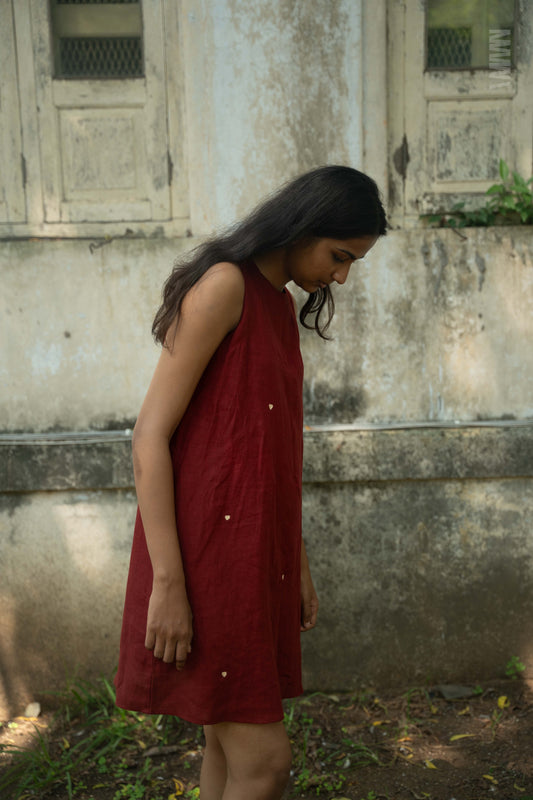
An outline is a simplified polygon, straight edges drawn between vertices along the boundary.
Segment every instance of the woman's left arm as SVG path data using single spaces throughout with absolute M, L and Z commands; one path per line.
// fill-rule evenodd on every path
M 311 629 L 316 625 L 319 602 L 312 580 L 309 565 L 307 554 L 303 540 L 302 539 L 301 550 L 301 631 L 304 632 Z

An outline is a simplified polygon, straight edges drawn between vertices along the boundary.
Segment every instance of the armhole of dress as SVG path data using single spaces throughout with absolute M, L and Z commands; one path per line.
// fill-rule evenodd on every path
M 229 333 L 230 336 L 234 336 L 244 327 L 245 321 L 245 316 L 247 316 L 249 301 L 249 275 L 246 269 L 246 264 L 238 264 L 239 267 L 243 276 L 244 284 L 244 292 L 242 309 L 239 321 L 233 330 Z

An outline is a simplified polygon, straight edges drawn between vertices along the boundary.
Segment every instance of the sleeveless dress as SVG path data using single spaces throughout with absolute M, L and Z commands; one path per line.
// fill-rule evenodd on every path
M 183 671 L 154 657 L 144 646 L 148 602 L 152 585 L 152 571 L 139 510 L 137 514 L 126 594 L 116 686 L 118 706 L 140 712 L 171 714 L 200 725 L 222 722 L 272 723 L 283 719 L 282 698 L 301 694 L 300 599 L 301 500 L 303 428 L 302 409 L 303 368 L 293 298 L 287 290 L 277 291 L 251 261 L 241 266 L 245 283 L 244 305 L 238 327 L 225 337 L 209 363 L 170 444 L 174 474 L 176 517 L 194 633 L 192 648 Z

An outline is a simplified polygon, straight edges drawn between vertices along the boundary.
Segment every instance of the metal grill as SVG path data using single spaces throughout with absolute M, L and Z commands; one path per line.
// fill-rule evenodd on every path
M 427 68 L 432 69 L 466 68 L 471 66 L 472 60 L 472 29 L 468 27 L 458 28 L 429 28 L 427 34 Z
M 59 43 L 59 53 L 60 77 L 100 77 L 109 78 L 132 77 L 143 77 L 143 64 L 141 38 L 137 37 L 122 38 L 118 37 L 112 38 L 60 38 Z

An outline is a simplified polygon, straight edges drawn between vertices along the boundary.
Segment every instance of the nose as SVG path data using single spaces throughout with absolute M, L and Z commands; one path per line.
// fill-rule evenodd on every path
M 350 270 L 351 264 L 350 263 L 346 264 L 342 264 L 337 267 L 332 275 L 333 280 L 340 284 L 344 284 L 348 276 Z

